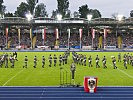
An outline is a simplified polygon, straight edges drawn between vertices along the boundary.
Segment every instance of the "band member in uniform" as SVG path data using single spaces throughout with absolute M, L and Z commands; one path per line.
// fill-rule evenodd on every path
M 112 57 L 112 62 L 115 70 L 116 68 L 117 70 L 116 63 L 116 58 L 114 57 Z
M 34 66 L 32 67 L 36 68 L 37 64 L 37 57 L 35 55 L 34 60 Z
M 100 60 L 97 54 L 95 61 L 96 59 L 96 68 L 100 68 L 99 64 L 99 60 Z
M 118 62 L 121 62 L 121 53 L 119 53 L 118 56 Z
M 42 68 L 44 68 L 45 62 L 45 57 L 43 55 L 42 60 Z
M 65 64 L 67 64 L 67 60 L 68 56 L 69 55 L 65 54 Z
M 24 64 L 23 68 L 27 68 L 28 60 L 27 56 L 25 56 L 24 62 L 25 66 Z
M 8 68 L 8 54 L 5 54 L 5 58 L 4 56 L 5 62 L 5 68 Z
M 10 59 L 10 61 L 12 65 L 11 64 L 11 68 L 15 68 L 14 67 L 15 60 L 13 56 L 11 54 Z
M 91 55 L 88 59 L 89 63 L 89 67 L 92 67 L 92 59 Z
M 84 57 L 84 61 L 83 59 L 84 65 L 85 67 L 86 65 L 86 59 L 87 59 L 85 55 Z
M 57 58 L 55 54 L 53 58 L 54 60 L 54 66 L 56 66 L 57 60 Z
M 52 57 L 50 53 L 49 60 L 49 64 L 50 62 L 49 67 L 51 67 L 52 63 Z
M 107 68 L 106 63 L 107 60 L 105 56 L 104 57 L 102 60 L 104 69 L 105 68 Z
M 62 60 L 62 56 L 60 54 L 59 59 L 59 66 L 61 66 Z
M 14 51 L 13 56 L 16 61 L 18 61 L 17 58 L 17 52 L 15 52 Z
M 62 56 L 63 66 L 65 63 L 65 56 L 64 55 Z
M 124 66 L 127 70 L 127 58 L 123 58 Z

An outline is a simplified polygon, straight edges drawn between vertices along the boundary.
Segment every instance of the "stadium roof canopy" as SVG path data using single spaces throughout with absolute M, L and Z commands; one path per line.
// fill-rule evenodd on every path
M 119 25 L 120 26 L 133 26 L 133 18 L 123 19 L 125 20 L 119 21 L 115 19 L 109 18 L 99 18 L 93 19 L 90 21 L 86 20 L 88 19 L 80 18 L 73 18 L 63 19 L 59 21 L 59 20 L 51 18 L 43 18 L 45 17 L 34 18 L 30 21 L 29 22 L 26 18 L 16 17 L 6 17 L 1 19 L 0 20 L 0 25 L 3 26 L 10 26 L 14 25 L 23 26 L 30 26 L 28 25 L 33 26 L 53 26 L 57 27 L 61 25 L 62 26 L 71 26 L 75 25 L 82 26 L 87 26 L 91 27 L 98 26 L 115 26 L 115 27 Z

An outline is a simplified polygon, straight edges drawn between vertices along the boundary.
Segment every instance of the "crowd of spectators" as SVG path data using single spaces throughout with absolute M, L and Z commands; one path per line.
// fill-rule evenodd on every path
M 49 46 L 54 46 L 56 42 L 54 41 L 56 41 L 55 34 L 53 33 L 46 33 L 46 39 L 44 42 L 42 38 L 42 33 L 36 33 L 36 46 L 44 46 L 42 45 Z M 121 36 L 122 40 L 122 44 L 126 47 L 131 46 L 133 46 L 133 34 L 127 33 L 122 33 Z M 25 48 L 29 48 L 31 46 L 31 42 L 30 35 L 29 33 L 21 33 L 20 44 L 22 46 Z M 106 44 L 106 46 L 117 46 L 117 38 L 116 34 L 111 33 L 107 34 L 106 42 L 103 38 L 103 44 L 104 46 L 104 41 Z M 16 33 L 9 33 L 8 36 L 8 42 L 10 42 L 10 47 L 15 47 L 19 45 L 19 43 L 18 34 Z M 69 40 L 69 44 L 71 47 L 74 46 L 80 46 L 80 38 L 79 33 L 71 33 L 70 39 Z M 68 45 L 68 33 L 63 33 L 59 34 L 59 41 L 58 45 L 61 46 L 67 47 Z M 87 32 L 87 34 L 83 33 L 82 38 L 82 46 L 91 46 L 92 44 L 92 36 L 90 32 L 89 36 Z M 98 47 L 99 39 L 100 36 L 104 37 L 103 34 L 96 33 L 95 36 L 95 38 L 93 40 L 93 45 L 94 47 Z M 0 33 L 0 46 L 1 46 L 5 47 L 6 45 L 6 36 L 2 33 Z

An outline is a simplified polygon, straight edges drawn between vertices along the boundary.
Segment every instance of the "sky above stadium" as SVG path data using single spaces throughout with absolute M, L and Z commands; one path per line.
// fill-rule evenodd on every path
M 79 7 L 85 4 L 86 4 L 90 7 L 88 8 L 97 9 L 101 12 L 103 18 L 104 17 L 111 17 L 112 14 L 115 13 L 123 14 L 124 16 L 128 17 L 130 16 L 130 12 L 133 8 L 132 3 L 133 5 L 133 0 L 69 0 L 70 4 L 70 7 L 69 8 L 72 12 L 77 11 L 78 11 Z M 26 2 L 26 0 L 4 0 L 4 5 L 6 5 L 7 9 L 6 7 L 7 11 L 12 12 L 14 13 L 21 2 Z M 57 0 L 39 0 L 39 3 L 44 3 L 46 6 L 47 11 L 50 16 L 53 9 L 54 11 L 57 7 Z

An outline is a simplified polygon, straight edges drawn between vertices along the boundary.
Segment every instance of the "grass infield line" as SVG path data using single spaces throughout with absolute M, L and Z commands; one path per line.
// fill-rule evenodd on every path
M 130 75 L 122 70 L 121 70 L 118 68 L 117 68 L 119 71 L 123 73 L 129 77 L 133 79 L 133 76 Z
M 130 75 L 122 70 L 120 70 L 117 66 L 118 71 L 122 72 L 124 74 L 130 78 L 132 78 L 133 80 L 133 76 Z M 112 66 L 114 65 L 108 64 Z
M 24 69 L 20 71 L 15 75 L 5 82 L 2 86 L 4 86 L 14 78 L 18 75 L 23 71 L 24 71 Z

